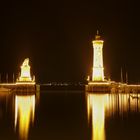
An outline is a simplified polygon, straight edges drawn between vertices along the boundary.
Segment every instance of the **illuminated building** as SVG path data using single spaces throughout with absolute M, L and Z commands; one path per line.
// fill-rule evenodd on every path
M 98 32 L 97 30 L 97 35 L 95 36 L 95 40 L 92 42 L 93 44 L 94 53 L 93 58 L 94 62 L 93 60 L 93 70 L 92 77 L 92 81 L 104 81 L 104 75 L 103 60 L 103 43 L 104 41 L 100 39 L 100 37 L 98 33 Z
M 86 91 L 91 92 L 110 92 L 111 90 L 111 82 L 106 80 L 105 81 L 104 74 L 103 59 L 103 45 L 104 41 L 101 38 L 97 30 L 97 33 L 95 37 L 95 40 L 92 41 L 93 45 L 93 67 L 92 76 L 91 80 L 87 79 L 88 83 L 88 85 L 86 85 Z

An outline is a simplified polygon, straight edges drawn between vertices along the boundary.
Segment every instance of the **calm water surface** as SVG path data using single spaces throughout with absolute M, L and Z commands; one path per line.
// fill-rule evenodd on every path
M 140 98 L 133 98 L 127 94 L 90 94 L 83 91 L 46 91 L 44 92 L 38 93 L 35 95 L 31 95 L 25 96 L 8 93 L 0 93 L 0 140 L 50 140 L 125 140 L 140 139 Z

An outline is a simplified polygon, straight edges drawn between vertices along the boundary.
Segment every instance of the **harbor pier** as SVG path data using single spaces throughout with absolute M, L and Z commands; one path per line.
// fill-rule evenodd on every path
M 40 86 L 36 84 L 35 80 L 35 76 L 31 76 L 29 61 L 29 58 L 26 58 L 23 62 L 21 66 L 21 70 L 20 75 L 17 79 L 15 83 L 1 83 L 0 86 L 0 91 L 7 92 L 5 91 L 10 92 L 14 92 L 18 94 L 21 94 L 19 93 L 23 94 L 23 93 L 27 94 L 31 94 L 36 92 L 36 90 L 38 91 L 40 90 Z

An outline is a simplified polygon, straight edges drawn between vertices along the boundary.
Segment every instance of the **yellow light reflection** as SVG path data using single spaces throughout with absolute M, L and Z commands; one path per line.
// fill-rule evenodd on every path
M 31 121 L 33 124 L 34 120 L 35 106 L 35 95 L 28 96 L 24 96 L 16 95 L 15 98 L 15 128 L 18 128 L 20 139 L 25 140 L 27 140 L 28 136 L 29 129 L 30 123 Z
M 105 126 L 104 128 L 105 124 L 105 109 L 107 105 L 107 95 L 101 95 L 93 94 L 89 94 L 88 97 L 88 112 L 89 110 L 88 114 L 91 115 L 92 129 L 92 140 L 105 140 Z
M 140 111 L 140 103 L 139 98 L 135 98 L 139 96 L 137 95 L 130 96 L 129 94 L 91 94 L 87 93 L 87 108 L 88 122 L 89 126 L 91 122 L 92 124 L 92 140 L 105 140 L 105 118 L 111 117 L 115 115 L 116 114 L 122 117 L 125 115 L 127 115 L 128 112 L 136 112 Z

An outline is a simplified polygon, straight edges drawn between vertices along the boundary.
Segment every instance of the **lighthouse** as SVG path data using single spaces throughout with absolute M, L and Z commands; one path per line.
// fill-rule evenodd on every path
M 104 80 L 104 74 L 103 59 L 103 44 L 104 42 L 101 38 L 98 31 L 97 32 L 97 33 L 95 37 L 95 40 L 92 41 L 93 45 L 93 53 L 94 51 L 93 56 L 93 66 L 92 77 L 92 81 L 99 82 L 105 81 Z
M 103 58 L 103 45 L 104 41 L 101 39 L 101 35 L 100 37 L 98 30 L 96 36 L 95 34 L 95 39 L 92 41 L 93 45 L 93 67 L 92 76 L 91 80 L 88 80 L 88 84 L 87 84 L 85 89 L 87 92 L 98 93 L 96 92 L 101 93 L 109 93 L 111 90 L 111 82 L 105 79 L 104 76 Z

